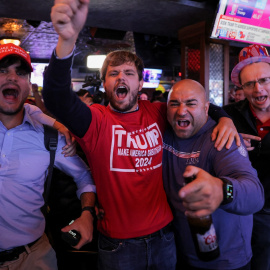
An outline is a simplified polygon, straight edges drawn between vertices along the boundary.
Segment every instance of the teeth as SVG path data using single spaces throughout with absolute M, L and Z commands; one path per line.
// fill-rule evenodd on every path
M 182 127 L 187 127 L 188 126 L 190 122 L 186 120 L 179 120 L 178 123 L 179 126 Z
M 265 96 L 262 96 L 254 98 L 259 101 L 262 101 L 266 99 L 266 97 Z

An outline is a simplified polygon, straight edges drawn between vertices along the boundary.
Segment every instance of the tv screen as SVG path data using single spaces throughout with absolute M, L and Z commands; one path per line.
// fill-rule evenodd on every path
M 144 81 L 143 88 L 157 88 L 159 84 L 160 79 L 162 75 L 162 69 L 157 69 L 145 68 L 143 72 L 143 79 Z
M 46 66 L 48 66 L 48 63 L 32 63 L 33 71 L 31 74 L 31 83 L 36 83 L 38 86 L 43 87 L 43 73 Z
M 255 44 L 256 43 L 266 46 L 270 46 L 270 0 L 220 0 L 211 36 L 211 38 L 225 39 Z

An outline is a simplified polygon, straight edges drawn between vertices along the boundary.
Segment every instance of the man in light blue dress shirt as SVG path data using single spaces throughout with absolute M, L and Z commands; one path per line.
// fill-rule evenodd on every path
M 1 148 L 0 157 L 0 269 L 44 269 L 48 270 L 57 269 L 56 255 L 44 233 L 45 221 L 40 209 L 44 205 L 43 193 L 47 170 L 50 160 L 49 152 L 44 145 L 44 129 L 42 123 L 52 125 L 51 119 L 44 115 L 32 106 L 24 104 L 30 89 L 30 76 L 32 69 L 29 55 L 21 48 L 12 44 L 0 45 L 0 144 Z M 61 153 L 65 143 L 64 137 L 59 135 L 55 161 L 55 166 L 74 178 L 78 188 L 77 195 L 81 200 L 82 208 L 89 210 L 94 206 L 95 194 L 95 186 L 92 180 L 89 169 L 78 156 L 66 157 Z M 82 238 L 75 248 L 79 248 L 92 240 L 93 228 L 93 217 L 91 211 L 82 211 L 81 216 L 72 224 L 62 229 L 63 231 L 76 230 L 80 232 Z

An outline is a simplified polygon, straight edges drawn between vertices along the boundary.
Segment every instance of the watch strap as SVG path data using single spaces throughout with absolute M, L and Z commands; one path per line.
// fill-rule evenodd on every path
M 81 211 L 81 212 L 85 211 L 89 211 L 92 215 L 94 217 L 96 213 L 95 212 L 95 207 L 85 206 L 87 207 L 83 207 Z
M 224 205 L 229 203 L 233 201 L 233 185 L 231 181 L 225 178 L 221 178 L 223 177 L 219 178 L 223 181 L 223 200 L 221 204 Z

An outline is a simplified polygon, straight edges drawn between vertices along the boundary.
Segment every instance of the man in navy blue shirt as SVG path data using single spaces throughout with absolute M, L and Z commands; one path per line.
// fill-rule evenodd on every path
M 238 148 L 234 142 L 230 149 L 224 149 L 217 151 L 211 138 L 211 134 L 216 125 L 208 114 L 209 103 L 206 99 L 205 89 L 198 82 L 187 79 L 175 84 L 169 94 L 167 110 L 167 117 L 171 127 L 164 133 L 163 170 L 163 180 L 166 193 L 173 212 L 178 259 L 179 269 L 212 269 L 227 270 L 234 269 L 249 270 L 252 253 L 251 248 L 252 214 L 260 209 L 264 203 L 263 189 L 257 177 L 256 171 L 252 167 L 244 143 Z M 193 218 L 204 217 L 212 214 L 220 251 L 220 256 L 212 261 L 206 262 L 200 260 L 196 254 L 186 216 Z M 195 180 L 184 186 L 184 177 L 190 177 L 195 175 Z M 228 184 L 233 191 L 233 198 L 227 191 Z

